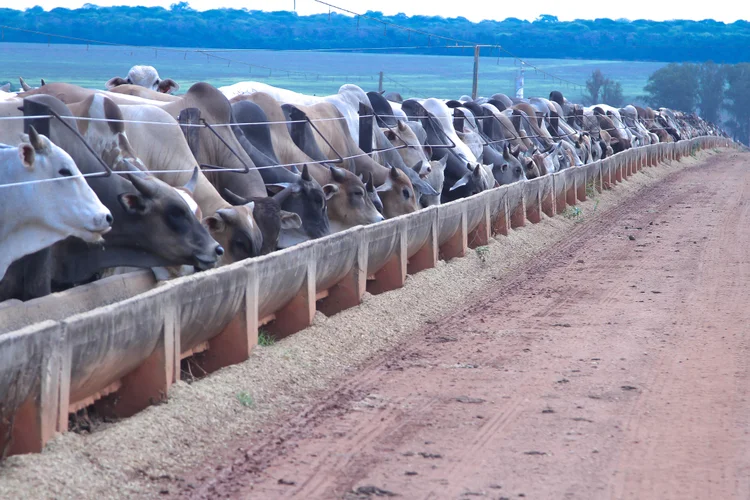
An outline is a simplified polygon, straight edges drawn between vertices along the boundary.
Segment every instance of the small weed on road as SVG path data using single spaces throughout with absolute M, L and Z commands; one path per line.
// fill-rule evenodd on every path
M 586 197 L 589 198 L 596 198 L 599 194 L 597 190 L 593 181 L 590 182 L 586 184 Z
M 244 406 L 249 408 L 253 408 L 255 404 L 254 399 L 247 392 L 244 392 L 237 394 L 237 398 L 240 403 Z
M 258 344 L 265 347 L 273 345 L 275 342 L 275 337 L 265 330 L 261 328 L 258 332 Z
M 489 256 L 490 251 L 489 246 L 480 246 L 475 249 L 475 250 L 479 259 L 482 263 L 486 263 Z
M 562 213 L 563 217 L 567 219 L 576 219 L 582 216 L 583 212 L 580 207 L 576 206 L 571 207 L 567 207 Z

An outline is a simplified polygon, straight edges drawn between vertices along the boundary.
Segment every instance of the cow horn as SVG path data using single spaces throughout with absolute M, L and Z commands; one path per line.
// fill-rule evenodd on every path
M 248 203 L 248 200 L 236 194 L 227 188 L 224 188 L 224 198 L 230 203 L 234 205 L 244 205 Z
M 371 192 L 375 192 L 374 182 L 373 181 L 373 177 L 371 173 L 367 173 L 367 179 L 365 183 L 365 184 L 367 191 Z
M 198 166 L 195 166 L 191 177 L 187 184 L 183 188 L 188 191 L 193 195 L 199 178 L 199 173 L 200 171 Z
M 329 167 L 334 180 L 337 182 L 343 182 L 346 180 L 346 176 L 343 170 L 337 167 L 331 165 L 330 167 Z
M 398 179 L 399 177 L 399 173 L 396 167 L 392 166 L 390 168 L 390 175 L 392 179 Z
M 130 181 L 138 191 L 147 196 L 151 198 L 155 197 L 158 191 L 155 185 L 154 185 L 147 179 L 136 174 L 132 174 L 127 176 Z
M 46 83 L 44 79 L 45 78 L 42 78 L 40 79 L 41 85 L 42 86 L 46 85 Z
M 308 165 L 304 163 L 302 170 L 302 180 L 308 182 L 312 181 L 312 178 L 309 172 Z
M 478 177 L 481 175 L 482 168 L 481 165 L 477 165 L 474 170 L 472 174 Z
M 30 86 L 26 83 L 22 77 L 19 77 L 19 81 L 21 86 L 24 91 L 28 91 L 32 90 Z
M 28 131 L 30 145 L 31 144 L 36 152 L 41 152 L 45 146 L 40 136 L 36 130 L 33 126 L 29 126 L 29 133 Z
M 279 192 L 273 195 L 273 199 L 281 206 L 286 200 L 295 190 L 296 184 L 290 184 L 285 187 Z

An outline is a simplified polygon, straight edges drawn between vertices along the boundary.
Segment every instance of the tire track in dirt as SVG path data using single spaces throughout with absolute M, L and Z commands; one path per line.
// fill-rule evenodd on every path
M 247 457 L 252 457 L 253 468 L 239 459 L 229 471 L 208 480 L 188 497 L 329 498 L 368 498 L 351 491 L 366 484 L 410 498 L 465 498 L 469 496 L 541 498 L 748 498 L 747 472 L 750 467 L 750 405 L 748 398 L 748 347 L 741 328 L 750 322 L 750 298 L 746 292 L 749 215 L 744 196 L 750 177 L 740 164 L 747 156 L 722 153 L 699 167 L 682 170 L 624 203 L 575 228 L 565 242 L 541 254 L 512 277 L 506 278 L 387 354 L 377 358 L 271 433 L 269 438 L 249 443 Z
M 746 310 L 747 304 L 734 299 L 747 281 L 747 260 L 742 254 L 750 243 L 747 232 L 748 212 L 745 202 L 747 185 L 750 180 L 747 173 L 743 172 L 736 179 L 727 180 L 738 187 L 733 191 L 717 189 L 712 193 L 714 197 L 721 192 L 730 192 L 731 196 L 726 200 L 719 226 L 707 232 L 709 242 L 697 261 L 696 282 L 686 301 L 699 302 L 706 308 L 711 308 L 746 324 L 750 319 Z M 718 469 L 706 463 L 691 470 L 676 471 L 669 468 L 670 458 L 687 452 L 694 456 L 700 456 L 694 443 L 669 441 L 658 427 L 638 425 L 631 432 L 639 442 L 649 443 L 645 453 L 637 456 L 646 465 L 665 464 L 656 470 L 673 479 L 666 484 L 654 479 L 654 470 L 643 467 L 629 468 L 626 464 L 635 460 L 634 449 L 621 460 L 626 473 L 615 483 L 612 496 L 616 498 L 640 497 L 645 498 L 667 497 L 700 498 L 749 498 L 747 480 L 738 484 L 726 480 L 727 476 L 743 477 L 722 468 Z M 679 374 L 683 372 L 683 360 L 673 357 L 664 361 L 670 366 L 657 374 L 661 380 L 659 387 L 644 398 L 650 404 L 675 394 L 695 392 Z M 692 351 L 705 350 L 715 332 L 714 321 L 695 310 L 688 310 L 688 314 L 675 323 L 685 330 L 686 341 L 696 348 Z M 747 361 L 714 355 L 700 360 L 699 372 L 705 373 L 694 384 L 700 390 L 706 378 L 726 370 L 728 361 L 740 376 L 747 377 Z M 722 423 L 723 430 L 697 448 L 710 446 L 732 449 L 732 430 L 727 422 Z M 711 397 L 716 390 L 701 390 L 704 400 L 711 400 L 714 407 L 721 407 L 721 398 Z M 701 409 L 701 400 L 694 401 L 688 411 L 697 415 Z M 711 201 L 704 196 L 691 202 L 692 207 Z M 730 414 L 720 415 L 714 412 L 710 419 L 721 422 Z M 736 391 L 744 397 L 747 393 L 747 388 L 735 387 Z M 747 345 L 743 340 L 740 352 L 747 353 Z M 746 417 L 738 427 L 748 426 Z M 742 415 L 742 409 L 738 408 L 734 415 Z M 696 480 L 695 475 L 699 475 L 702 480 Z M 684 362 L 691 362 L 686 355 Z

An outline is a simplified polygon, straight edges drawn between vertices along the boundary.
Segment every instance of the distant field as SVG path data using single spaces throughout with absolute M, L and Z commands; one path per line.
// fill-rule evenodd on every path
M 0 82 L 10 81 L 17 87 L 19 75 L 35 86 L 42 77 L 48 82 L 63 81 L 93 88 L 103 88 L 105 81 L 114 76 L 124 76 L 133 64 L 147 64 L 155 66 L 163 78 L 169 77 L 180 83 L 182 92 L 195 82 L 206 81 L 216 86 L 226 85 L 245 80 L 256 80 L 305 93 L 321 95 L 335 93 L 343 83 L 354 83 L 369 91 L 377 89 L 379 70 L 385 73 L 385 89 L 399 91 L 405 96 L 430 96 L 444 98 L 456 98 L 471 92 L 473 60 L 467 48 L 466 56 L 441 56 L 288 51 L 261 51 L 215 52 L 219 56 L 229 58 L 231 62 L 223 61 L 184 49 L 165 50 L 81 45 L 0 43 Z M 641 95 L 648 76 L 666 63 L 552 59 L 528 59 L 531 63 L 558 77 L 583 84 L 593 70 L 599 68 L 608 76 L 621 82 L 625 95 L 629 100 Z M 489 95 L 499 92 L 510 94 L 514 93 L 514 80 L 518 67 L 513 59 L 485 56 L 480 61 L 479 95 Z M 560 90 L 575 100 L 580 96 L 580 91 L 542 77 L 530 69 L 525 75 L 525 96 L 547 96 L 551 90 Z M 276 68 L 272 71 L 256 67 L 248 68 L 247 63 Z

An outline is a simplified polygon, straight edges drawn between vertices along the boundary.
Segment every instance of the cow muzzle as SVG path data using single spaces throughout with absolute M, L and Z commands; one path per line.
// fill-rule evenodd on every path
M 90 238 L 83 238 L 91 242 L 96 243 L 101 242 L 102 236 L 110 231 L 113 222 L 113 218 L 110 212 L 106 211 L 95 215 L 91 220 L 90 224 L 84 225 L 84 229 L 90 234 Z
M 195 254 L 193 257 L 193 265 L 196 270 L 201 271 L 213 268 L 216 266 L 221 256 L 223 256 L 225 251 L 223 247 L 217 243 L 214 247 L 212 253 L 202 254 Z

